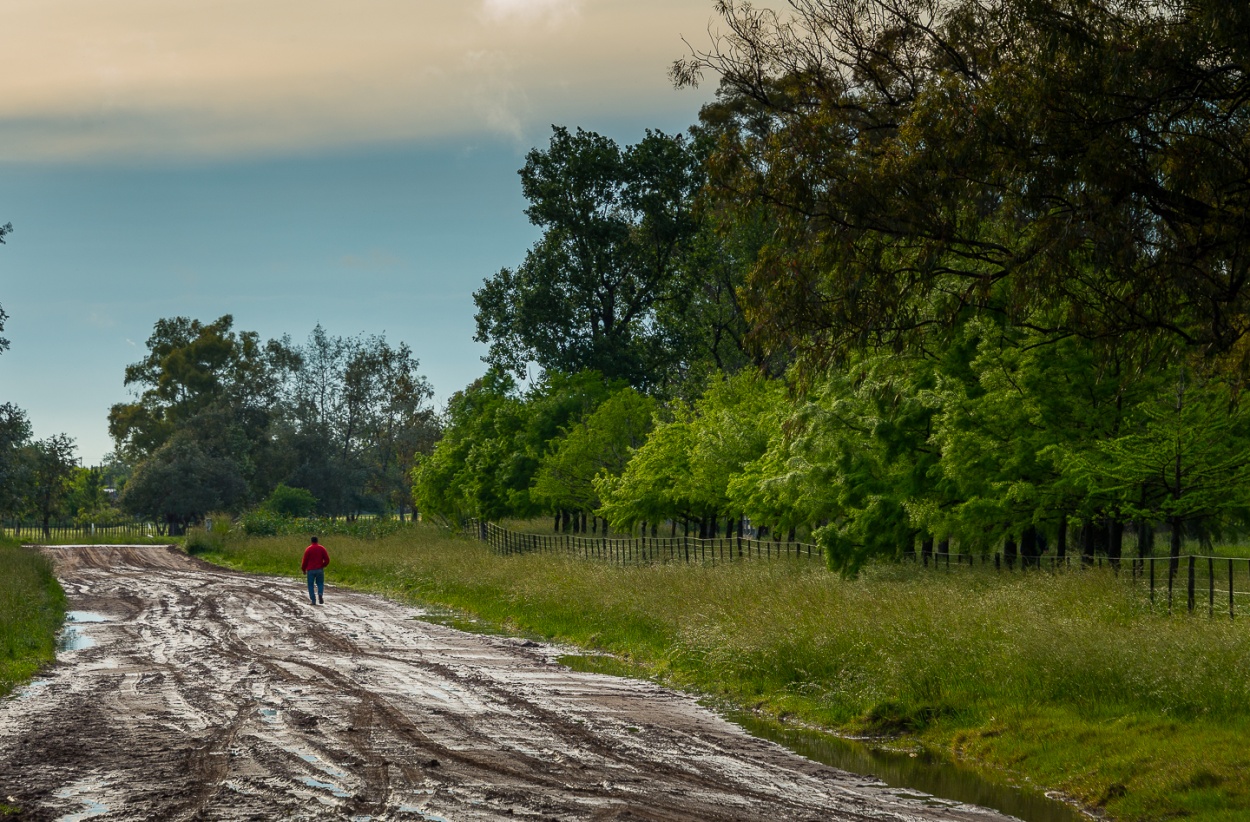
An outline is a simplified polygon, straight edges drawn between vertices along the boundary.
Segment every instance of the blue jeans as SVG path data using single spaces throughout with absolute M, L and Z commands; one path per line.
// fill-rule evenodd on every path
M 310 600 L 315 604 L 319 598 L 323 598 L 324 582 L 325 576 L 324 569 L 316 569 L 307 572 L 307 581 Z M 314 596 L 314 584 L 317 589 Z

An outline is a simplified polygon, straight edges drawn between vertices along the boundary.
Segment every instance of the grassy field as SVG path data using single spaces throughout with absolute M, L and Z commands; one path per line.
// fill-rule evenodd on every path
M 40 667 L 54 659 L 56 635 L 65 617 L 65 598 L 52 573 L 51 563 L 44 557 L 9 540 L 0 539 L 0 664 L 0 696 L 7 695 L 18 685 L 28 680 Z
M 497 557 L 478 544 L 421 526 L 382 540 L 332 540 L 329 581 L 450 610 L 468 627 L 530 634 L 612 653 L 602 664 L 607 672 L 642 674 L 779 718 L 848 733 L 886 736 L 922 745 L 1002 777 L 1059 790 L 1116 819 L 1245 820 L 1250 809 L 1250 622 L 1166 614 L 1149 608 L 1141 588 L 1108 572 L 1000 574 L 985 570 L 925 574 L 912 567 L 876 567 L 855 581 L 845 581 L 809 562 L 755 562 L 718 566 L 615 567 L 553 556 Z M 303 543 L 292 538 L 232 539 L 201 548 L 209 560 L 252 571 L 296 575 Z

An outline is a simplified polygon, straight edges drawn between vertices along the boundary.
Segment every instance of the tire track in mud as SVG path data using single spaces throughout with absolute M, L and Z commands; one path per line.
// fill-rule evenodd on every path
M 555 648 L 505 638 L 476 636 L 416 620 L 420 612 L 376 597 L 329 588 L 325 607 L 306 605 L 302 582 L 234 573 L 200 563 L 172 549 L 122 547 L 48 548 L 74 608 L 106 614 L 110 621 L 84 628 L 96 646 L 64 654 L 39 682 L 0 704 L 0 800 L 19 807 L 30 820 L 103 818 L 166 820 L 324 819 L 379 820 L 592 819 L 667 820 L 1006 820 L 996 812 L 895 791 L 875 781 L 810 762 L 742 732 L 701 708 L 690 698 L 649 683 L 573 672 L 554 663 Z

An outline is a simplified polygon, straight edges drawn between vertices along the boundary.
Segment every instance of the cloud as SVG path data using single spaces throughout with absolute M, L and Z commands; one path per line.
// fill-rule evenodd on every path
M 0 140 L 7 160 L 240 156 L 292 152 L 386 142 L 459 139 L 484 134 L 531 141 L 553 122 L 585 124 L 597 116 L 625 117 L 697 110 L 700 101 L 693 92 L 674 92 L 666 77 L 667 65 L 686 50 L 680 36 L 697 38 L 706 30 L 711 11 L 710 0 L 485 0 L 452 4 L 425 0 L 372 0 L 364 5 L 328 0 L 222 0 L 216 3 L 171 3 L 166 0 L 58 0 L 54 3 L 20 3 L 8 11 L 0 33 Z
M 483 0 L 481 13 L 483 18 L 491 22 L 535 21 L 560 22 L 578 13 L 581 3 L 577 0 Z

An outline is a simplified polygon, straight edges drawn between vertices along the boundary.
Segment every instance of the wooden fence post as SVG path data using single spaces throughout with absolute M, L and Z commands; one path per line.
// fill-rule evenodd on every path
M 1188 558 L 1188 571 L 1187 602 L 1188 610 L 1191 614 L 1195 608 L 1195 579 L 1196 557 L 1191 554 Z
M 1209 593 L 1209 618 L 1213 618 L 1215 585 L 1214 582 L 1214 571 L 1213 558 L 1208 556 L 1208 571 Z

